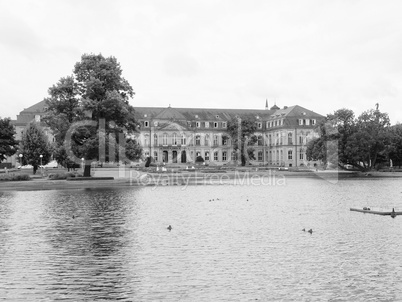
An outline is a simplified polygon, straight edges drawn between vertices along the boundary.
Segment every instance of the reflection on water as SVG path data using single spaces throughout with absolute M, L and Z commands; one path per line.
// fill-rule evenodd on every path
M 246 301 L 251 300 L 316 301 L 388 301 L 401 300 L 400 287 L 402 279 L 402 257 L 401 253 L 402 217 L 392 218 L 352 212 L 348 209 L 353 206 L 393 207 L 402 209 L 401 180 L 344 180 L 334 184 L 316 179 L 287 179 L 286 186 L 195 186 L 185 189 L 178 187 L 140 188 L 20 192 L 0 193 L 0 300 L 76 300 L 179 301 Z M 302 232 L 303 228 L 313 228 L 313 235 Z M 170 224 L 173 228 L 170 232 L 165 228 Z

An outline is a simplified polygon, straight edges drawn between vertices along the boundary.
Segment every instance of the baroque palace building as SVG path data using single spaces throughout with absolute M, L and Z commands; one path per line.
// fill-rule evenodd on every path
M 144 158 L 150 156 L 158 163 L 194 163 L 196 157 L 201 155 L 207 164 L 223 165 L 236 162 L 236 154 L 231 140 L 227 131 L 228 122 L 233 118 L 249 117 L 255 119 L 257 128 L 256 134 L 258 140 L 253 147 L 255 160 L 250 161 L 254 164 L 261 165 L 289 167 L 314 165 L 317 163 L 307 161 L 306 154 L 306 146 L 309 140 L 317 136 L 316 125 L 325 117 L 298 105 L 280 108 L 275 105 L 269 109 L 267 101 L 264 110 L 241 109 L 176 108 L 170 106 L 166 108 L 158 107 L 135 107 L 136 120 L 140 123 L 138 141 L 142 144 Z M 42 101 L 22 111 L 13 122 L 16 128 L 16 136 L 19 141 L 27 124 L 32 121 L 41 122 L 41 117 L 44 113 L 46 104 Z M 54 141 L 51 130 L 42 124 L 44 130 L 50 141 Z M 17 165 L 14 155 L 12 160 L 13 164 Z

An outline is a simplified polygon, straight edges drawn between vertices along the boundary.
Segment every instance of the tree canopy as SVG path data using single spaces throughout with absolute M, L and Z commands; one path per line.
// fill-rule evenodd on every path
M 0 117 L 0 162 L 6 159 L 7 156 L 11 156 L 16 153 L 16 148 L 18 145 L 17 141 L 15 139 L 15 130 L 13 125 L 11 124 L 11 120 L 8 118 L 1 119 Z
M 328 114 L 326 118 L 318 126 L 320 137 L 309 142 L 307 149 L 307 158 L 310 160 L 320 160 L 327 164 L 331 163 L 339 166 L 350 165 L 362 170 L 368 170 L 373 168 L 380 162 L 387 162 L 393 158 L 400 163 L 400 149 L 402 137 L 398 134 L 402 132 L 398 127 L 391 128 L 388 114 L 380 111 L 377 106 L 377 109 L 371 109 L 364 112 L 356 119 L 352 110 L 346 109 L 339 109 L 332 114 Z
M 254 150 L 251 146 L 257 142 L 257 138 L 255 135 L 257 128 L 256 121 L 254 118 L 246 117 L 239 117 L 237 118 L 233 118 L 228 121 L 227 127 L 227 131 L 232 140 L 235 152 L 238 154 L 240 153 L 241 163 L 243 167 L 249 159 L 254 159 Z
M 50 161 L 52 153 L 52 148 L 50 143 L 48 142 L 47 137 L 39 125 L 35 122 L 31 122 L 26 128 L 19 146 L 18 153 L 23 155 L 21 165 L 25 165 L 28 164 L 33 166 L 33 173 L 35 174 L 40 164 L 46 165 Z
M 84 54 L 74 67 L 73 75 L 60 79 L 58 83 L 49 89 L 49 97 L 45 99 L 47 104 L 47 115 L 43 118 L 55 134 L 56 146 L 58 150 L 55 154 L 60 157 L 56 160 L 66 162 L 85 158 L 85 176 L 90 176 L 90 161 L 95 160 L 105 161 L 106 157 L 111 161 L 118 160 L 107 155 L 108 150 L 114 150 L 116 141 L 123 148 L 126 140 L 118 141 L 121 134 L 127 135 L 135 132 L 137 125 L 134 116 L 134 109 L 129 103 L 129 98 L 133 97 L 134 93 L 132 88 L 128 81 L 122 77 L 122 69 L 114 56 L 106 58 L 101 55 Z M 131 160 L 140 155 L 138 151 L 129 153 Z M 130 142 L 127 147 L 131 149 L 134 145 Z

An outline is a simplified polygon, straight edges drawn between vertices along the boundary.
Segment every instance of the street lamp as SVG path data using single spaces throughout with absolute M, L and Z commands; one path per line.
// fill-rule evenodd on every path
M 43 170 L 42 161 L 43 155 L 42 154 L 38 157 L 40 157 L 40 164 L 41 172 L 43 175 Z
M 84 172 L 84 158 L 81 158 L 82 162 L 82 169 Z
M 23 164 L 22 165 L 22 160 L 23 154 L 19 154 L 20 162 L 20 164 L 21 168 Z

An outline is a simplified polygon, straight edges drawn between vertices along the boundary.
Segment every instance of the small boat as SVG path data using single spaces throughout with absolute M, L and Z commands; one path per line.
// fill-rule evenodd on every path
M 359 212 L 373 214 L 387 216 L 393 216 L 402 215 L 402 211 L 394 211 L 394 208 L 392 211 L 380 209 L 366 208 L 360 209 L 362 208 L 350 208 L 350 211 L 354 211 Z

